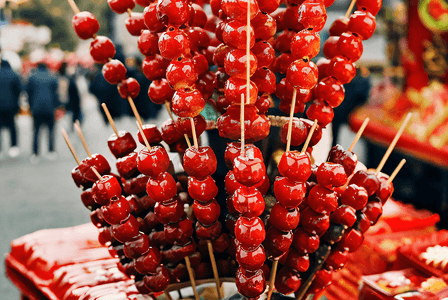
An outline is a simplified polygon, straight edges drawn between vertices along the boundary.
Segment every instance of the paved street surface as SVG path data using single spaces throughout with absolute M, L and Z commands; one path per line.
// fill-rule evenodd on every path
M 56 149 L 58 156 L 56 160 L 49 160 L 46 156 L 48 145 L 46 128 L 43 132 L 40 145 L 41 154 L 40 161 L 36 164 L 32 164 L 29 159 L 32 145 L 32 119 L 28 116 L 21 116 L 17 118 L 20 154 L 16 159 L 9 158 L 6 153 L 9 145 L 9 133 L 2 131 L 3 151 L 0 160 L 0 224 L 0 253 L 8 253 L 10 249 L 10 241 L 24 235 L 41 229 L 67 227 L 90 222 L 89 212 L 82 204 L 80 200 L 81 190 L 76 187 L 71 178 L 70 172 L 75 165 L 75 161 L 71 155 L 60 133 L 62 127 L 67 130 L 79 157 L 83 159 L 86 155 L 75 132 L 70 132 L 69 115 L 57 122 L 55 131 L 56 135 Z M 112 133 L 112 129 L 104 123 L 99 114 L 96 99 L 83 92 L 83 107 L 84 119 L 82 127 L 92 153 L 100 153 L 104 155 L 114 169 L 115 160 L 112 156 L 107 146 L 107 139 Z M 18 290 L 3 274 L 0 278 L 0 289 L 1 299 L 19 300 Z M 322 161 L 328 153 L 330 137 L 327 131 L 315 153 L 317 161 Z M 134 136 L 136 132 L 135 120 L 127 117 L 116 121 L 117 129 L 130 131 Z M 344 148 L 350 144 L 353 136 L 348 134 L 346 129 L 342 136 Z M 163 111 L 155 123 L 159 125 L 169 116 Z M 4 263 L 3 258 L 0 263 L 4 274 Z

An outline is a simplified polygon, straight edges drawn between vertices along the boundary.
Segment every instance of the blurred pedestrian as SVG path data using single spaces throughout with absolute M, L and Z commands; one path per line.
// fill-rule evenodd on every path
M 56 110 L 60 104 L 58 93 L 58 81 L 48 70 L 44 63 L 39 63 L 36 70 L 33 71 L 29 79 L 26 89 L 28 95 L 28 99 L 33 118 L 34 124 L 33 153 L 30 159 L 32 163 L 38 163 L 38 139 L 40 127 L 43 125 L 47 126 L 49 130 L 49 153 L 48 158 L 53 159 L 57 157 L 54 146 L 54 135 L 55 113 Z
M 68 74 L 67 69 L 67 63 L 63 62 L 58 72 L 60 77 L 59 80 L 59 93 L 60 101 L 66 103 L 66 110 L 72 112 L 72 126 L 77 119 L 80 122 L 82 122 L 82 116 L 80 102 L 80 97 L 74 74 Z M 63 100 L 65 97 L 65 101 Z
M 105 103 L 111 115 L 114 119 L 121 117 L 122 113 L 122 106 L 127 105 L 128 107 L 127 101 L 122 99 L 119 94 L 116 85 L 113 85 L 107 82 L 102 74 L 101 69 L 101 65 L 97 65 L 99 70 L 97 74 L 89 86 L 89 91 L 98 99 L 99 109 L 106 125 L 108 125 L 108 121 L 105 113 L 100 104 Z
M 0 132 L 3 127 L 8 129 L 10 133 L 10 141 L 11 139 L 10 147 L 7 154 L 11 157 L 17 157 L 20 153 L 19 147 L 17 145 L 17 132 L 14 117 L 19 111 L 19 97 L 22 90 L 22 85 L 19 77 L 12 69 L 9 63 L 5 60 L 1 60 L 0 69 Z M 0 137 L 0 152 L 1 150 L 1 135 Z

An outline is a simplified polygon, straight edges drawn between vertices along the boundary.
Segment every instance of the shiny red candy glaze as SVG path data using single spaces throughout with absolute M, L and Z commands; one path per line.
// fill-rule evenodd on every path
M 144 18 L 142 13 L 137 13 L 133 12 L 131 16 L 126 19 L 125 24 L 128 31 L 131 35 L 136 36 L 140 36 L 141 32 L 146 29 L 147 29 L 146 25 L 144 21 Z
M 330 270 L 323 269 L 318 271 L 317 270 L 314 280 L 309 289 L 310 294 L 311 293 L 316 293 L 320 291 L 324 288 L 331 284 L 332 280 L 333 272 Z
M 205 226 L 198 222 L 196 224 L 195 230 L 197 238 L 202 239 L 213 240 L 220 236 L 222 230 L 222 226 L 220 222 L 218 221 L 209 226 Z
M 155 212 L 150 211 L 144 218 L 144 220 L 146 224 L 147 227 L 152 230 L 153 229 L 160 223 L 156 217 L 154 213 Z M 154 205 L 156 204 L 155 202 Z
M 225 87 L 225 98 L 229 101 L 231 105 L 241 105 L 241 95 L 244 94 L 245 104 L 255 104 L 257 100 L 258 90 L 257 86 L 254 82 L 250 81 L 250 93 L 249 100 L 246 99 L 246 91 L 247 83 L 246 79 L 240 78 L 235 76 L 231 76 L 226 82 Z
M 195 71 L 198 76 L 198 80 L 199 78 L 199 76 L 207 72 L 208 72 L 209 66 L 207 59 L 205 56 L 199 53 L 196 53 L 191 59 L 194 65 Z
M 120 197 L 121 195 L 122 189 L 118 181 L 114 176 L 110 175 L 104 175 L 101 180 L 96 181 L 92 188 L 92 192 L 93 198 L 96 203 L 101 205 L 105 205 L 109 203 L 111 198 L 116 197 Z
M 219 96 L 217 100 L 216 101 L 217 110 L 222 114 L 224 114 L 229 106 L 230 106 L 230 102 L 223 96 Z
M 99 228 L 109 225 L 105 221 L 102 215 L 102 211 L 101 208 L 98 208 L 90 213 L 90 216 L 91 222 L 95 227 Z
M 291 231 L 285 232 L 281 231 L 274 227 L 270 227 L 270 228 L 266 230 L 266 238 L 263 244 L 266 250 L 267 254 L 270 258 L 277 258 L 281 256 L 288 251 L 291 245 L 293 240 L 293 236 Z
M 256 157 L 250 158 L 246 156 L 244 157 L 239 156 L 235 158 L 234 163 L 233 171 L 236 181 L 246 186 L 253 186 L 260 182 L 263 178 L 266 173 L 266 169 L 264 164 L 262 160 Z
M 318 235 L 312 234 L 308 232 L 304 229 L 303 228 L 299 228 L 294 231 L 293 242 L 293 246 L 302 254 L 312 253 L 316 251 L 318 248 L 320 243 Z
M 383 206 L 386 202 L 391 196 L 394 190 L 393 184 L 387 182 L 389 178 L 389 176 L 385 174 L 379 172 L 378 177 L 378 178 L 380 182 L 380 187 L 376 190 L 375 194 L 381 201 Z
M 305 57 L 312 58 L 318 55 L 320 48 L 320 36 L 318 32 L 306 30 L 302 30 L 295 35 L 291 41 L 290 49 L 294 59 L 301 59 Z
M 145 8 L 143 12 L 144 20 L 145 23 L 148 29 L 152 32 L 156 33 L 164 31 L 166 29 L 165 25 L 161 22 L 158 21 L 157 16 L 157 11 L 156 6 L 157 8 L 157 2 L 153 2 L 146 7 Z
M 273 63 L 270 68 L 273 72 L 282 74 L 286 74 L 289 67 L 294 61 L 293 56 L 289 53 L 283 53 L 278 56 L 275 59 Z
M 332 121 L 334 117 L 334 112 L 332 107 L 322 99 L 317 99 L 313 101 L 313 102 L 309 107 L 306 114 L 309 119 L 318 121 L 318 125 L 325 128 Z
M 213 63 L 219 67 L 224 67 L 225 60 L 228 54 L 229 53 L 234 49 L 225 44 L 220 44 L 216 49 L 213 54 Z
M 157 2 L 157 16 L 158 20 L 166 25 L 170 25 L 178 27 L 182 25 L 189 20 L 190 16 L 190 9 L 187 0 L 162 0 Z
M 135 239 L 139 236 L 139 224 L 135 217 L 131 215 L 130 216 L 128 220 L 125 223 L 116 225 L 112 225 L 112 232 L 115 239 L 120 242 L 123 243 L 127 241 L 131 241 Z
M 308 254 L 302 254 L 297 251 L 298 250 L 292 249 L 291 249 L 288 254 L 286 261 L 286 265 L 295 272 L 304 272 L 308 270 L 310 263 Z
M 277 30 L 276 22 L 275 21 L 273 17 L 266 13 L 262 12 L 258 12 L 258 14 L 251 20 L 251 24 L 253 27 L 258 29 L 255 32 L 255 38 L 257 41 L 262 40 L 268 40 L 274 36 Z
M 339 206 L 335 210 L 331 215 L 329 220 L 333 223 L 346 225 L 348 227 L 352 227 L 355 222 L 356 222 L 357 218 L 356 214 L 356 210 L 352 207 L 348 205 L 343 204 Z
M 258 115 L 256 106 L 246 106 L 244 116 L 246 126 L 245 127 L 245 137 L 247 143 L 254 143 L 267 137 L 270 129 L 270 123 L 266 116 L 262 115 Z M 227 113 L 218 118 L 217 126 L 219 131 L 220 136 L 235 140 L 240 138 L 241 129 L 240 128 L 240 106 L 238 105 L 231 106 L 227 109 Z
M 239 267 L 236 274 L 235 278 L 235 282 L 239 293 L 248 298 L 256 298 L 260 296 L 264 292 L 266 288 L 266 282 L 265 277 L 261 269 L 254 272 L 245 270 L 241 267 Z
M 268 13 L 272 13 L 273 12 L 279 7 L 281 0 L 257 0 L 260 11 Z
M 138 197 L 135 195 L 130 195 L 126 197 L 131 209 L 131 214 L 137 217 L 137 216 L 141 215 L 145 212 L 144 209 L 144 208 L 138 200 L 137 201 Z
M 263 212 L 265 208 L 265 204 L 264 199 L 260 192 L 256 188 L 252 187 L 242 186 L 236 190 L 233 195 L 232 200 L 233 206 L 242 216 L 250 218 L 260 216 Z
M 212 71 L 208 71 L 203 74 L 199 76 L 198 80 L 195 84 L 196 87 L 202 95 L 204 99 L 206 99 L 210 100 L 211 96 L 212 96 L 215 89 L 214 87 L 216 82 L 217 81 L 216 76 Z
M 139 257 L 148 251 L 150 246 L 148 236 L 140 232 L 140 236 L 136 239 L 132 241 L 128 241 L 124 243 L 124 253 L 126 257 L 135 259 Z
M 139 273 L 144 275 L 150 273 L 150 274 L 154 274 L 156 273 L 161 261 L 161 255 L 159 249 L 155 247 L 149 247 L 148 252 L 141 256 L 136 259 L 135 264 L 135 268 Z
M 357 155 L 354 153 L 343 149 L 343 147 L 339 145 L 335 145 L 330 151 L 328 157 L 328 161 L 331 162 L 340 164 L 343 166 L 347 176 L 351 176 L 353 173 L 356 167 L 358 160 Z
M 153 292 L 161 292 L 166 289 L 166 288 L 170 283 L 171 279 L 170 281 L 169 273 L 165 266 L 164 265 L 160 265 L 157 269 L 157 273 L 154 275 L 150 275 L 152 276 L 146 275 L 144 279 L 145 286 Z
M 89 12 L 85 11 L 78 13 L 72 18 L 72 25 L 76 33 L 80 38 L 85 40 L 93 37 L 99 29 L 99 23 L 93 14 Z
M 127 79 L 120 82 L 117 87 L 120 95 L 123 99 L 127 99 L 130 95 L 131 98 L 135 98 L 139 95 L 140 89 L 140 85 L 136 79 L 134 78 L 127 78 Z
M 228 143 L 225 152 L 225 161 L 226 165 L 229 169 L 233 169 L 235 157 L 236 159 L 241 153 L 241 143 L 237 142 L 230 142 L 232 143 Z M 258 158 L 263 161 L 263 157 L 262 153 L 259 148 L 258 148 L 252 144 L 245 144 L 245 153 L 246 157 L 251 158 Z
M 300 219 L 300 214 L 297 208 L 285 209 L 280 203 L 276 203 L 271 210 L 269 221 L 274 227 L 282 231 L 286 231 L 293 230 L 298 226 Z
M 195 3 L 191 4 L 191 5 L 194 10 L 194 19 L 192 27 L 193 26 L 202 28 L 206 25 L 207 21 L 207 16 L 202 7 L 202 6 Z
M 330 25 L 329 32 L 330 36 L 339 36 L 343 33 L 348 31 L 347 29 L 347 25 L 348 25 L 346 20 L 345 17 L 341 17 L 337 19 Z M 370 0 L 366 0 L 368 1 Z
M 290 294 L 296 291 L 300 288 L 301 284 L 301 279 L 299 275 L 295 275 L 289 267 L 290 266 L 283 266 L 278 272 L 275 281 L 275 287 L 277 291 L 285 295 Z
M 265 41 L 259 41 L 251 48 L 251 52 L 256 56 L 259 68 L 264 67 L 268 67 L 274 62 L 275 58 L 275 51 L 271 44 Z
M 218 219 L 221 212 L 221 210 L 220 206 L 216 200 L 217 199 L 213 199 L 206 203 L 201 203 L 197 201 L 194 202 L 193 207 L 193 211 L 195 216 L 197 220 L 203 224 L 203 225 L 208 226 L 212 225 Z
M 312 28 L 314 31 L 318 32 L 322 30 L 324 26 L 327 19 L 326 9 L 324 5 L 320 3 L 304 2 L 299 7 L 299 12 L 298 10 L 299 17 L 298 21 L 304 26 L 304 28 L 308 29 Z
M 252 218 L 240 217 L 236 223 L 234 228 L 235 234 L 236 239 L 240 242 L 240 245 L 246 249 L 252 249 L 258 246 L 262 243 L 265 238 L 266 233 L 265 230 L 264 225 L 260 218 Z
M 189 243 L 190 239 L 194 232 L 191 219 L 186 218 L 185 219 L 178 222 L 179 223 L 168 224 L 164 226 L 165 237 L 169 244 L 174 244 L 183 245 Z
M 246 22 L 247 14 L 247 10 L 248 0 L 222 0 L 221 8 L 226 15 L 231 19 L 238 20 L 242 22 Z M 256 0 L 250 0 L 250 18 L 251 20 L 256 16 L 258 9 L 259 11 L 258 5 Z
M 108 38 L 104 36 L 98 36 L 91 42 L 90 47 L 90 54 L 95 61 L 102 64 L 106 63 L 109 59 L 113 58 L 116 52 L 115 47 L 111 40 Z
M 117 225 L 127 220 L 131 212 L 131 208 L 128 201 L 122 196 L 118 196 L 111 199 L 111 201 L 108 205 L 104 205 L 101 209 L 102 209 L 102 215 L 105 221 L 112 225 Z
M 285 177 L 276 177 L 274 184 L 274 190 L 275 196 L 277 200 L 280 204 L 286 208 L 294 208 L 299 206 L 302 202 L 305 196 L 306 192 L 306 188 L 305 183 L 301 182 L 295 182 Z
M 358 170 L 353 176 L 350 181 L 350 184 L 356 184 L 356 185 L 364 187 L 366 189 L 368 196 L 370 196 L 374 194 L 380 187 L 380 183 L 376 175 L 365 170 Z
M 294 88 L 290 83 L 289 85 L 288 81 L 284 78 L 277 84 L 275 93 L 277 97 L 281 100 L 287 101 L 287 102 L 291 103 Z M 299 89 L 298 91 L 297 89 L 296 102 L 296 107 L 298 103 L 305 103 L 311 100 L 311 93 L 309 89 Z
M 263 95 L 259 96 L 257 101 L 255 104 L 258 110 L 258 114 L 262 115 L 267 113 L 269 109 L 270 108 L 274 106 L 274 103 L 272 98 L 269 94 L 265 93 Z
M 356 74 L 356 70 L 354 65 L 346 58 L 342 56 L 339 55 L 332 58 L 329 65 L 327 70 L 327 74 L 328 76 L 332 76 L 336 78 L 343 84 L 349 83 L 355 76 Z
M 285 114 L 289 114 L 291 111 L 291 102 L 287 100 L 281 100 L 279 104 L 279 110 L 285 113 Z M 294 110 L 294 114 L 299 113 L 299 112 L 302 113 L 305 111 L 305 103 L 297 102 L 296 103 Z
M 330 62 L 330 60 L 324 57 L 321 57 L 316 63 L 316 64 L 318 68 L 319 78 L 318 76 L 319 81 L 327 77 L 326 72 L 327 69 Z
M 188 38 L 190 42 L 190 47 L 191 51 L 195 52 L 199 50 L 201 48 L 207 48 L 210 44 L 211 41 L 209 36 L 207 32 L 203 29 L 198 27 L 190 27 L 184 31 Z
M 236 259 L 239 265 L 244 269 L 250 271 L 255 271 L 259 269 L 263 266 L 266 259 L 266 254 L 264 249 L 262 245 L 258 247 L 250 250 L 246 250 L 242 247 L 238 247 L 236 253 Z
M 225 180 L 225 188 L 228 195 L 231 195 L 232 198 L 234 193 L 238 188 L 242 187 L 242 184 L 235 180 L 234 174 L 233 171 L 229 171 L 226 175 Z M 233 201 L 231 197 L 227 204 L 231 203 L 233 209 Z M 234 212 L 230 212 L 232 213 L 236 212 L 235 210 Z
M 102 73 L 105 79 L 108 83 L 116 85 L 117 84 L 121 81 L 126 79 L 126 67 L 119 60 L 113 59 L 103 65 L 102 72 Z
M 214 16 L 219 17 L 219 12 L 221 9 L 221 0 L 210 0 L 210 6 L 212 13 Z
M 155 33 L 153 33 L 147 29 L 145 29 L 141 33 L 137 43 L 138 45 L 138 50 L 140 50 L 140 53 L 147 56 L 152 55 L 159 54 L 159 36 Z
M 170 119 L 168 119 L 162 124 L 161 128 L 162 140 L 168 144 L 171 144 L 177 141 L 184 136 L 176 129 L 176 122 Z
M 288 6 L 284 12 L 283 17 L 281 21 L 282 25 L 291 30 L 298 32 L 306 28 L 304 26 L 300 21 L 300 15 L 299 10 L 300 6 Z
M 357 219 L 353 227 L 355 229 L 362 233 L 365 233 L 371 226 L 370 220 L 368 218 L 363 212 L 357 212 L 356 217 L 357 215 Z
M 128 9 L 131 10 L 135 7 L 135 4 L 133 0 L 108 0 L 107 2 L 109 6 L 112 11 L 118 14 L 122 14 L 126 12 L 127 12 Z
M 174 179 L 170 174 L 166 172 L 162 172 L 155 177 L 150 178 L 147 184 L 146 190 L 148 195 L 156 202 L 160 202 L 168 200 L 172 198 L 177 194 L 177 190 L 176 183 Z
M 152 177 L 156 177 L 160 174 L 167 171 L 170 163 L 169 157 L 166 151 L 162 146 L 156 146 L 151 148 L 150 152 L 146 147 L 140 150 L 138 154 L 137 161 L 138 168 L 140 172 L 144 174 Z
M 345 32 L 341 34 L 337 44 L 338 52 L 342 55 L 346 57 L 353 62 L 359 60 L 363 52 L 363 46 L 361 37 L 357 33 Z
M 229 52 L 228 52 L 224 60 L 224 66 L 226 73 L 230 76 L 235 76 L 241 78 L 246 78 L 247 60 L 246 54 L 246 50 L 242 49 L 235 49 Z M 250 53 L 249 59 L 250 67 L 250 77 L 254 74 L 257 69 L 257 59 L 254 54 Z
M 144 8 L 149 5 L 151 4 L 150 0 L 135 0 L 135 3 L 143 7 Z
M 175 59 L 180 56 L 189 56 L 190 52 L 190 41 L 187 36 L 183 31 L 171 26 L 159 37 L 158 44 L 159 50 L 161 55 L 165 58 L 170 60 Z
M 97 207 L 97 205 L 94 200 L 93 197 L 92 193 L 91 188 L 88 188 L 81 193 L 81 200 L 85 207 L 89 209 L 90 210 L 92 210 Z
M 115 240 L 112 234 L 111 227 L 107 226 L 101 228 L 99 228 L 98 239 L 99 243 L 104 246 L 109 246 L 112 242 L 116 241 Z
M 284 153 L 281 158 L 278 167 L 279 172 L 282 176 L 286 177 L 292 181 L 299 182 L 304 182 L 308 179 L 311 174 L 311 164 L 309 156 L 305 153 L 301 153 L 297 151 L 290 151 Z
M 372 226 L 376 224 L 383 212 L 382 204 L 380 200 L 379 199 L 377 200 L 372 200 L 367 203 L 366 207 L 362 211 L 367 217 L 370 221 L 370 223 Z
M 371 13 L 362 11 L 355 11 L 350 17 L 348 23 L 347 30 L 359 34 L 363 40 L 367 40 L 372 36 L 374 32 L 376 27 L 376 23 L 375 18 Z
M 199 178 L 204 178 L 212 174 L 216 171 L 217 163 L 216 157 L 213 151 L 210 147 L 200 147 L 197 150 L 195 147 L 191 147 L 186 150 L 183 158 L 184 164 L 184 170 L 189 176 L 193 176 Z
M 325 42 L 323 48 L 323 53 L 326 58 L 331 59 L 336 56 L 340 55 L 337 45 L 339 40 L 339 36 L 330 36 Z
M 154 213 L 156 214 L 156 218 L 163 224 L 175 223 L 179 221 L 184 214 L 184 209 L 183 204 L 178 198 L 174 198 L 173 201 L 167 201 L 162 203 L 160 202 L 156 203 L 155 207 L 154 208 Z
M 184 118 L 180 117 L 177 119 L 176 126 L 177 129 L 182 135 L 187 133 L 188 137 L 192 138 L 192 133 L 191 122 L 190 118 Z M 196 132 L 196 136 L 198 137 L 205 131 L 206 127 L 206 122 L 205 118 L 201 115 L 197 116 L 193 118 Z
M 307 128 L 303 122 L 299 119 L 297 118 L 293 118 L 293 121 L 291 131 L 291 145 L 294 146 L 298 146 L 305 142 L 308 132 Z M 281 141 L 286 144 L 287 142 L 287 137 L 288 133 L 289 123 L 285 123 L 282 128 L 281 131 L 280 135 L 281 137 Z M 295 106 L 298 107 L 298 105 Z
M 368 199 L 368 194 L 365 188 L 361 186 L 359 186 L 350 182 L 350 183 L 342 194 L 340 199 L 341 203 L 352 207 L 356 210 L 360 210 L 364 208 L 366 206 Z
M 344 251 L 335 250 L 330 253 L 325 263 L 326 265 L 326 269 L 337 271 L 343 268 L 347 260 L 348 252 Z
M 158 144 L 162 141 L 162 137 L 160 132 L 155 124 L 145 124 L 142 126 L 143 132 L 150 145 L 154 146 Z M 139 129 L 138 129 L 137 134 L 138 140 L 141 144 L 145 146 L 145 143 L 142 136 Z
M 311 61 L 307 61 L 303 59 L 300 59 L 295 61 L 288 67 L 286 75 L 286 81 L 294 87 L 300 89 L 311 89 L 317 84 L 318 76 L 318 70 L 316 65 Z
M 330 225 L 329 216 L 324 214 L 318 213 L 309 207 L 304 210 L 301 213 L 300 223 L 305 230 L 313 234 L 322 235 L 326 232 Z
M 376 16 L 378 13 L 382 5 L 382 0 L 360 0 L 356 2 L 357 8 L 357 10 L 360 11 L 364 11 L 368 12 L 374 16 Z
M 80 176 L 84 177 L 88 181 L 94 182 L 98 180 L 98 178 L 94 172 L 93 173 L 92 166 L 96 169 L 100 175 L 106 175 L 110 174 L 111 168 L 104 156 L 100 154 L 93 154 L 92 156 L 85 159 L 81 161 L 80 165 L 78 167 L 79 173 L 80 171 Z
M 346 250 L 351 253 L 357 250 L 361 245 L 364 239 L 364 238 L 361 232 L 357 230 L 353 229 L 349 230 L 351 231 L 346 232 L 343 236 L 341 240 L 338 244 L 338 248 Z
M 308 196 L 307 201 L 308 205 L 316 212 L 323 214 L 329 214 L 337 208 L 338 204 L 338 198 L 337 193 L 325 187 L 320 184 L 318 184 L 311 189 Z
M 155 103 L 156 104 L 163 104 L 167 101 L 171 100 L 175 92 L 169 85 L 167 80 L 164 78 L 160 78 L 162 79 L 157 79 L 152 81 L 148 90 L 148 95 L 151 101 Z
M 186 89 L 191 87 L 197 80 L 198 78 L 193 61 L 189 59 L 183 57 L 179 57 L 173 60 L 169 65 L 166 71 L 166 77 L 170 85 L 173 89 L 178 90 L 182 88 Z M 201 98 L 203 96 L 199 95 Z
M 191 117 L 195 117 L 200 114 L 200 112 L 204 109 L 205 105 L 205 101 L 203 97 L 200 92 L 196 89 L 182 87 L 178 88 L 174 95 L 171 103 L 172 111 L 180 117 L 190 118 Z M 181 77 L 186 80 L 185 77 Z M 168 77 L 168 70 L 167 75 Z
M 345 90 L 343 86 L 336 78 L 331 77 L 327 77 L 317 83 L 315 90 L 315 95 L 316 99 L 322 99 L 332 107 L 336 107 L 340 105 L 344 99 L 345 95 Z
M 152 81 L 158 79 L 164 78 L 166 75 L 166 68 L 167 68 L 169 64 L 169 60 L 164 59 L 161 55 L 157 54 L 153 56 L 148 56 L 143 60 L 142 65 L 142 69 L 144 74 L 146 78 Z
M 255 83 L 258 88 L 258 92 L 261 93 L 273 94 L 275 92 L 276 86 L 276 78 L 274 73 L 266 67 L 262 67 L 264 68 L 260 68 L 252 75 L 251 80 Z
M 216 239 L 212 240 L 212 244 L 214 252 L 219 253 L 224 253 L 228 248 L 230 244 L 230 236 L 226 233 L 222 233 Z
M 236 20 L 231 20 L 226 22 L 223 32 L 222 37 L 225 44 L 231 47 L 241 49 L 246 49 L 246 43 L 247 27 L 245 22 L 241 22 Z M 254 29 L 251 25 L 249 29 L 250 33 L 250 48 L 254 47 L 255 41 Z
M 215 182 L 211 176 L 207 176 L 203 179 L 199 179 L 196 177 L 190 176 L 188 179 L 188 192 L 191 197 L 196 200 L 200 202 L 207 202 L 212 199 L 215 198 L 218 192 L 218 189 Z
M 348 179 L 344 169 L 342 165 L 337 163 L 328 162 L 324 162 L 318 167 L 316 175 L 318 183 L 323 186 L 327 186 L 338 187 L 346 184 Z

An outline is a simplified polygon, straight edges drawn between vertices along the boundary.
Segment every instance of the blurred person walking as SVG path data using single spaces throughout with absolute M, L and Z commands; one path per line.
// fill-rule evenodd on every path
M 40 128 L 43 124 L 47 126 L 49 130 L 49 159 L 55 159 L 57 155 L 54 148 L 54 134 L 55 112 L 60 103 L 58 93 L 58 81 L 48 70 L 44 63 L 39 63 L 37 69 L 33 72 L 29 79 L 26 89 L 28 95 L 28 99 L 33 118 L 34 124 L 33 153 L 30 159 L 32 163 L 38 163 L 38 146 L 39 142 L 38 138 Z
M 58 89 L 60 101 L 66 105 L 66 110 L 72 112 L 72 128 L 76 120 L 79 120 L 79 122 L 82 122 L 82 118 L 80 98 L 79 92 L 74 75 L 68 74 L 67 69 L 67 63 L 64 61 L 58 71 L 59 76 L 59 84 Z
M 10 147 L 7 154 L 11 157 L 17 157 L 20 153 L 19 147 L 17 145 L 17 132 L 14 117 L 19 111 L 19 97 L 22 90 L 22 85 L 19 77 L 12 69 L 9 63 L 5 60 L 1 60 L 0 69 L 0 132 L 3 127 L 8 129 L 10 133 L 10 141 L 11 139 Z M 0 137 L 0 153 L 1 151 L 1 135 Z

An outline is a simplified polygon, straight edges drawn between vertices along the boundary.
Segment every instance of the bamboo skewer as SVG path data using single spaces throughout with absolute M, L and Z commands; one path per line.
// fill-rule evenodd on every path
M 317 120 L 314 120 L 314 122 L 309 132 L 306 140 L 301 151 L 301 153 L 303 153 L 307 150 L 308 146 L 313 134 L 315 129 L 316 129 L 317 125 Z
M 292 129 L 293 119 L 295 107 L 296 98 L 297 94 L 297 90 L 298 89 L 294 88 L 291 102 L 291 106 L 289 120 L 288 128 L 287 139 L 286 152 L 289 152 L 290 150 L 291 141 Z
M 131 96 L 128 96 L 127 99 L 130 105 L 135 117 L 142 128 L 143 124 L 141 118 L 138 112 L 134 102 Z
M 355 137 L 355 138 L 348 149 L 348 151 L 350 151 L 351 152 L 362 135 L 366 127 L 370 120 L 371 119 L 367 117 L 362 124 Z
M 387 181 L 387 184 L 390 184 L 394 179 L 406 162 L 406 159 L 402 159 L 393 172 L 390 176 Z
M 241 99 L 240 116 L 241 134 L 241 156 L 245 157 L 245 132 L 244 113 L 244 96 L 245 95 L 241 94 Z
M 215 257 L 213 252 L 213 248 L 212 244 L 210 240 L 207 240 L 207 244 L 208 250 L 209 253 L 213 271 L 213 273 L 217 289 L 218 299 L 222 299 L 223 297 L 223 295 L 221 289 L 221 284 L 219 278 L 218 270 Z
M 68 2 L 71 8 L 75 14 L 81 13 L 80 12 L 80 11 L 78 7 L 74 1 L 75 0 L 68 0 Z
M 197 135 L 196 137 L 196 132 L 195 128 L 194 119 L 192 118 L 190 118 L 192 134 L 193 135 L 193 139 L 194 145 L 197 151 L 199 149 Z
M 175 121 L 171 110 L 170 105 L 168 101 L 165 101 L 165 107 L 172 121 Z M 189 138 L 187 134 L 184 134 L 184 137 L 189 148 L 192 146 Z
M 196 289 L 196 285 L 194 275 L 193 269 L 192 269 L 190 261 L 188 256 L 185 256 L 185 260 L 187 269 L 189 276 L 191 284 L 194 294 L 195 300 L 199 300 L 199 296 Z
M 376 175 L 381 171 L 390 155 L 399 139 L 401 135 L 405 129 L 413 113 L 409 113 L 402 124 L 388 148 L 382 159 L 379 164 L 375 172 L 375 176 Z
M 347 22 L 350 16 L 351 12 L 353 9 L 356 2 L 356 0 L 352 0 L 348 9 L 345 15 L 345 18 L 346 22 Z
M 273 262 L 270 276 L 269 283 L 269 288 L 267 296 L 267 300 L 269 300 L 271 299 L 274 288 L 274 286 L 276 275 L 278 264 L 278 259 L 275 259 Z
M 138 129 L 139 130 L 141 135 L 148 150 L 149 151 L 151 151 L 151 147 L 142 128 L 138 122 L 137 120 L 136 122 Z
M 65 130 L 66 129 L 61 129 L 61 132 L 67 145 L 73 156 L 78 165 L 80 164 L 80 161 L 71 143 L 67 133 Z
M 80 139 L 87 154 L 90 158 L 92 156 L 87 144 L 86 140 L 84 136 L 80 127 L 80 125 L 79 120 L 76 120 L 76 122 L 74 124 L 75 129 Z
M 106 104 L 105 103 L 101 103 L 103 104 L 101 105 L 111 126 L 114 132 L 117 137 L 119 136 L 119 134 L 113 119 L 108 109 Z

